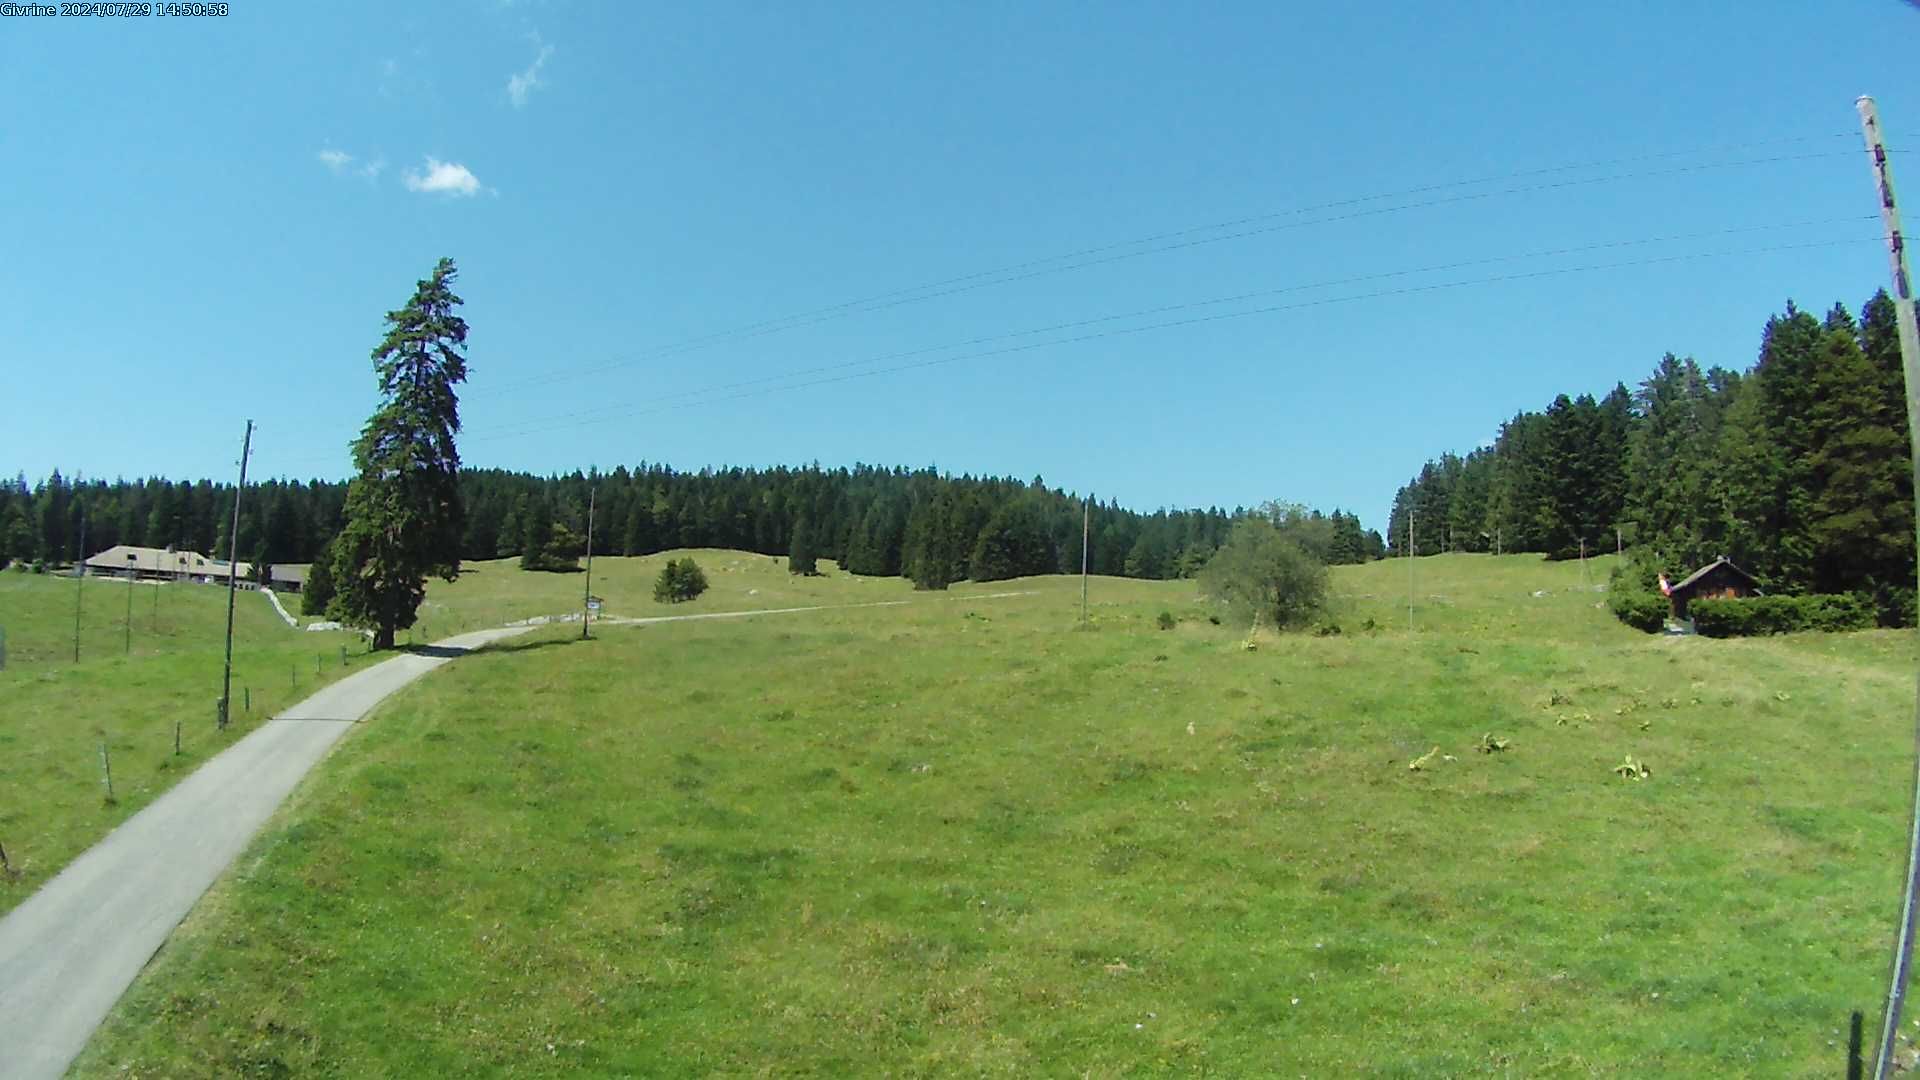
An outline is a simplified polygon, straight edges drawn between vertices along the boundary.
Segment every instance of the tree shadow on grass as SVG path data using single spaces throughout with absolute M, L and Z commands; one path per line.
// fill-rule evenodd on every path
M 577 644 L 580 640 L 577 636 L 560 639 L 549 639 L 531 640 L 509 639 L 486 643 L 471 650 L 460 650 L 466 652 L 511 653 Z
M 409 644 L 398 646 L 391 651 L 395 653 L 436 658 L 453 658 L 465 655 L 475 650 L 469 648 L 426 644 Z

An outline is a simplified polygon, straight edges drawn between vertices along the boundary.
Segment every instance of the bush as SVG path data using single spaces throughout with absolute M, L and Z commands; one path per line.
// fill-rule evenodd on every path
M 1176 619 L 1170 612 L 1163 610 L 1157 617 L 1156 621 L 1159 628 L 1164 631 L 1173 629 L 1176 624 Z
M 1216 552 L 1199 576 L 1204 594 L 1226 605 L 1237 616 L 1285 630 L 1313 625 L 1325 610 L 1328 588 L 1328 567 L 1264 518 L 1249 518 L 1235 524 L 1225 545 Z
M 669 560 L 656 580 L 653 596 L 657 602 L 677 602 L 694 599 L 708 588 L 708 582 L 702 570 L 692 558 L 681 560 Z
M 1876 608 L 1879 626 L 1892 628 L 1916 626 L 1916 591 L 1912 588 L 1892 586 L 1878 586 L 1872 597 Z
M 1688 610 L 1699 634 L 1714 637 L 1752 636 L 1809 631 L 1834 632 L 1872 628 L 1876 623 L 1877 611 L 1871 598 L 1861 594 L 1824 594 L 1801 596 L 1761 596 L 1737 599 L 1706 599 L 1693 602 Z
M 1636 590 L 1610 592 L 1608 602 L 1610 610 L 1622 622 L 1636 629 L 1651 633 L 1660 633 L 1671 610 L 1670 601 L 1659 593 Z
M 1671 611 L 1671 602 L 1658 591 L 1659 566 L 1649 552 L 1636 551 L 1615 566 L 1609 580 L 1609 610 L 1623 623 L 1648 633 L 1660 633 Z

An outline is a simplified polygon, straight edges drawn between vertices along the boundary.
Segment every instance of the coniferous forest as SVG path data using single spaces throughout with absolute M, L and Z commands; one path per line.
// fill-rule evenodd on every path
M 1388 543 L 1394 555 L 1411 552 L 1472 551 L 1538 552 L 1557 559 L 1627 547 L 1641 576 L 1684 574 L 1724 554 L 1771 591 L 1783 594 L 1853 593 L 1871 596 L 1886 622 L 1911 622 L 1915 579 L 1913 501 L 1904 388 L 1893 304 L 1884 290 L 1865 303 L 1858 318 L 1838 303 L 1821 318 L 1790 304 L 1765 324 L 1755 365 L 1739 372 L 1667 354 L 1634 392 L 1619 384 L 1602 397 L 1558 395 L 1544 412 L 1523 412 L 1503 424 L 1493 442 L 1462 457 L 1451 453 L 1429 462 L 1395 496 Z
M 585 550 L 590 495 L 594 504 L 592 545 L 595 555 L 641 555 L 683 547 L 721 547 L 788 556 L 797 542 L 804 557 L 830 559 L 856 575 L 905 575 L 924 587 L 1080 570 L 1083 502 L 1040 481 L 943 475 L 932 469 L 785 467 L 684 472 L 644 462 L 635 468 L 544 477 L 485 468 L 461 471 L 463 560 L 519 557 L 527 568 L 570 568 Z M 0 566 L 12 559 L 61 563 L 76 557 L 84 517 L 88 555 L 120 543 L 189 549 L 225 558 L 233 486 L 211 482 L 67 480 L 57 473 L 30 488 L 24 476 L 0 485 Z M 1093 573 L 1155 579 L 1192 576 L 1223 542 L 1242 510 L 1196 509 L 1144 514 L 1092 499 L 1089 560 Z M 257 566 L 311 562 L 339 531 L 347 486 L 343 482 L 274 480 L 248 486 L 240 517 L 238 555 Z M 1357 515 L 1305 513 L 1326 562 L 1360 562 L 1385 552 L 1380 534 L 1363 530 Z

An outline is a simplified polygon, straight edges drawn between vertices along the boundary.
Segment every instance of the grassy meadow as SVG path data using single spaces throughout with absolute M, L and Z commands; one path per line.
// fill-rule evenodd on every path
M 6 637 L 6 667 L 0 674 L 0 837 L 14 872 L 0 874 L 0 913 L 10 909 L 75 857 L 201 762 L 253 728 L 262 718 L 307 696 L 320 685 L 366 664 L 365 640 L 354 634 L 296 632 L 279 619 L 264 596 L 243 592 L 236 599 L 232 722 L 224 733 L 215 726 L 215 704 L 221 689 L 227 604 L 226 589 L 194 584 L 129 585 L 124 580 L 68 578 L 0 571 L 0 626 Z M 107 802 L 101 758 L 102 741 L 109 747 L 115 801 Z M 76 589 L 80 616 L 80 661 L 73 660 Z M 174 755 L 175 722 L 181 724 L 181 754 Z M 250 688 L 252 710 L 243 708 Z
M 1647 637 L 1615 624 L 1573 565 L 1522 557 L 1445 556 L 1415 560 L 1416 632 L 1406 632 L 1406 562 L 1337 569 L 1339 635 L 1268 636 L 1210 622 L 1190 583 L 1094 580 L 1092 630 L 1077 632 L 1079 582 L 1052 578 L 1014 583 L 1037 594 L 993 600 L 919 593 L 908 606 L 604 629 L 584 643 L 557 626 L 452 665 L 396 696 L 317 770 L 147 969 L 74 1069 L 77 1076 L 324 1075 L 1008 1074 L 1830 1076 L 1842 1071 L 1848 1011 L 1876 1008 L 1897 910 L 1909 781 L 1915 637 L 1907 631 L 1736 641 Z M 1612 771 L 1630 754 L 1651 773 L 1632 781 Z
M 823 558 L 819 577 L 798 577 L 787 572 L 785 558 L 718 549 L 692 549 L 639 557 L 595 557 L 592 574 L 592 592 L 603 600 L 603 617 L 641 617 L 856 603 L 911 598 L 912 584 L 901 578 L 867 578 L 848 575 Z M 417 641 L 436 640 L 454 633 L 534 617 L 580 613 L 586 586 L 586 573 L 523 571 L 515 558 L 464 563 L 461 577 L 452 583 L 432 579 L 413 634 Z M 675 604 L 653 600 L 654 583 L 668 558 L 693 557 L 707 575 L 709 590 L 696 599 Z M 996 591 L 990 587 L 967 583 L 955 591 Z

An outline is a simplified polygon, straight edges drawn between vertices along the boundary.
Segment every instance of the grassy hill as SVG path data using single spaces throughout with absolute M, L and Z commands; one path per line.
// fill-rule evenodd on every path
M 905 598 L 912 594 L 912 584 L 900 578 L 863 578 L 840 572 L 829 560 L 821 560 L 822 575 L 802 578 L 788 573 L 785 558 L 730 550 L 692 549 L 631 558 L 596 557 L 593 564 L 592 592 L 604 600 L 603 615 L 636 617 L 851 603 Z M 461 577 L 454 582 L 431 581 L 414 633 L 417 640 L 433 640 L 461 630 L 500 625 L 512 620 L 581 612 L 586 583 L 585 573 L 523 572 L 517 558 L 464 563 Z M 654 582 L 668 558 L 693 557 L 707 575 L 710 590 L 695 600 L 673 604 L 653 600 Z M 969 583 L 961 590 L 986 588 Z
M 1338 570 L 1340 635 L 1259 638 L 1208 620 L 1189 583 L 1094 580 L 1092 632 L 1077 632 L 1078 581 L 1020 581 L 1036 595 L 1000 599 L 901 593 L 911 605 L 599 630 L 589 643 L 558 627 L 415 684 L 340 747 L 161 953 L 75 1068 L 78 1075 L 283 1074 L 1213 1073 L 1223 1075 L 1832 1075 L 1841 1069 L 1848 1010 L 1873 1010 L 1884 975 L 1904 846 L 1915 637 L 1903 631 L 1729 642 L 1646 637 L 1615 624 L 1573 564 L 1458 555 L 1415 561 L 1416 633 L 1406 632 L 1406 562 Z M 1612 771 L 1629 753 L 1652 773 L 1633 781 Z
M 261 595 L 242 593 L 236 601 L 233 721 L 224 733 L 215 728 L 215 703 L 221 690 L 227 605 L 226 589 L 194 584 L 138 585 L 107 579 L 75 579 L 0 571 L 0 627 L 6 635 L 6 669 L 0 672 L 0 837 L 16 873 L 0 876 L 0 913 L 11 908 L 85 849 L 211 755 L 241 736 L 271 712 L 291 704 L 364 661 L 365 640 L 351 634 L 298 632 L 286 626 Z M 100 750 L 103 740 L 110 749 L 116 802 L 106 803 Z M 76 597 L 80 616 L 80 660 L 73 660 Z M 173 754 L 175 722 L 181 725 L 181 755 Z M 252 710 L 243 708 L 250 689 Z

